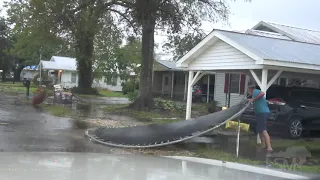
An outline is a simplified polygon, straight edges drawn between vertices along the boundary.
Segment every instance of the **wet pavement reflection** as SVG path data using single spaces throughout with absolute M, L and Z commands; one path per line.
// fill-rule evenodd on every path
M 86 139 L 83 129 L 76 128 L 73 120 L 69 118 L 58 117 L 52 116 L 42 111 L 41 108 L 35 108 L 27 104 L 17 105 L 14 103 L 15 97 L 3 96 L 0 99 L 0 151 L 12 152 L 27 151 L 49 151 L 66 152 L 70 151 L 75 152 L 100 152 L 111 153 L 112 148 L 91 142 L 87 137 Z

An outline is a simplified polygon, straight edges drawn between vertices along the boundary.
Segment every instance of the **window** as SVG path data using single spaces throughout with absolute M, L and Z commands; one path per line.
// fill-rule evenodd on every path
M 71 83 L 76 83 L 77 75 L 77 73 L 71 73 Z
M 292 90 L 291 92 L 291 96 L 299 101 L 310 102 L 319 102 L 320 100 L 320 92 L 318 91 L 302 90 Z
M 185 79 L 183 78 L 185 78 L 184 75 L 185 74 L 177 74 L 179 75 L 175 75 L 174 80 L 174 85 L 184 85 L 184 83 Z
M 239 93 L 240 89 L 240 75 L 238 74 L 233 74 L 231 75 L 231 79 L 230 86 L 231 84 L 230 89 L 230 93 Z
M 245 87 L 246 75 L 240 74 L 225 74 L 225 80 L 224 93 L 228 93 L 229 91 L 229 84 L 230 83 L 230 89 L 230 93 L 240 94 L 244 94 L 245 90 Z M 231 76 L 230 82 L 229 81 L 229 79 Z
M 166 87 L 169 83 L 169 77 L 167 76 L 165 76 L 165 80 L 164 84 Z

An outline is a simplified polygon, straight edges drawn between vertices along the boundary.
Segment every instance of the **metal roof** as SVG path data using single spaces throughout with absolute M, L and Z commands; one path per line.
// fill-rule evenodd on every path
M 48 70 L 60 70 L 60 69 L 56 63 L 52 61 L 47 61 L 41 60 L 41 69 Z
M 62 70 L 73 71 L 77 71 L 77 63 L 75 58 L 65 57 L 56 56 L 52 56 L 52 58 L 48 61 L 41 60 L 42 69 L 49 70 Z
M 181 71 L 185 69 L 183 68 L 177 67 L 176 62 L 172 61 L 160 60 L 156 60 L 158 63 L 166 67 L 171 70 L 175 70 L 179 71 L 179 70 Z
M 262 26 L 264 26 L 271 29 L 272 30 L 282 34 L 294 40 L 295 41 L 305 42 L 309 43 L 320 44 L 320 31 L 306 29 L 295 27 L 284 25 L 273 23 L 271 23 L 262 21 L 259 23 L 254 27 L 251 29 L 257 29 Z
M 275 38 L 282 39 L 291 40 L 290 38 L 284 35 L 277 33 L 272 32 L 264 31 L 249 29 L 245 32 L 245 33 L 253 35 L 263 36 L 266 37 Z
M 49 61 L 54 61 L 61 70 L 77 71 L 77 63 L 76 58 L 65 57 L 57 56 L 52 56 L 51 60 Z
M 288 62 L 300 63 L 312 65 L 320 65 L 320 45 L 293 41 L 259 36 L 233 32 L 228 31 L 216 30 L 221 34 L 245 48 L 249 51 L 266 60 L 272 60 Z

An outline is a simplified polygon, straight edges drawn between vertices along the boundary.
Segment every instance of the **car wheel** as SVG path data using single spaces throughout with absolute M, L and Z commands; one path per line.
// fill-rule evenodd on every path
M 204 96 L 202 97 L 201 98 L 201 102 L 206 103 L 207 102 L 207 98 Z
M 293 119 L 290 121 L 289 128 L 289 135 L 292 139 L 296 139 L 301 137 L 303 132 L 303 128 L 302 124 L 301 119 Z

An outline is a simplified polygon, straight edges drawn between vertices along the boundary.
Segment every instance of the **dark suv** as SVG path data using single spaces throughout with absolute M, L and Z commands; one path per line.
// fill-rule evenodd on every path
M 271 113 L 271 115 L 268 120 L 268 129 L 272 132 L 278 132 L 286 136 L 294 139 L 302 136 L 303 132 L 318 131 L 320 130 L 320 89 L 309 88 L 301 87 L 288 87 L 273 85 L 267 91 L 266 96 Z M 250 129 L 255 130 L 256 123 L 253 110 L 252 105 L 241 115 L 241 121 L 250 124 Z

